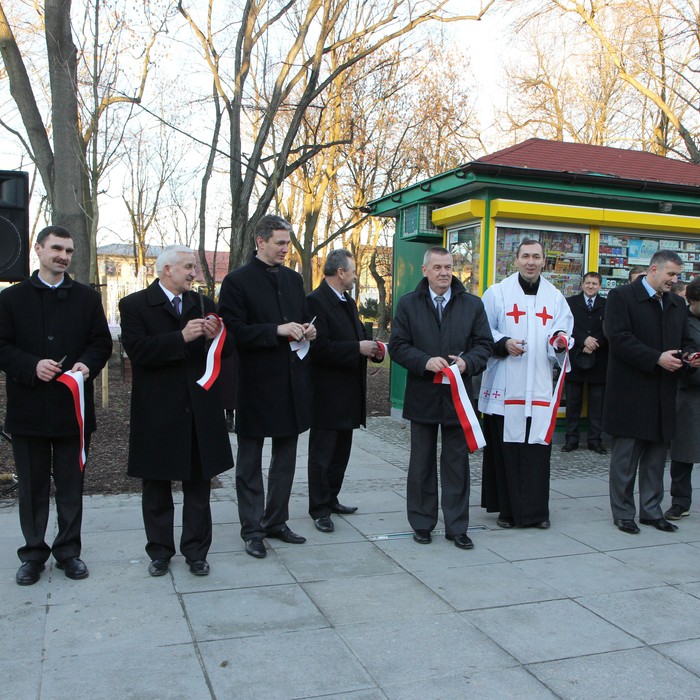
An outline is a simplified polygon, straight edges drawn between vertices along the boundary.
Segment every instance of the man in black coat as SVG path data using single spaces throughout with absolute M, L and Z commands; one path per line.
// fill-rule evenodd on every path
M 675 251 L 659 250 L 652 257 L 647 273 L 630 284 L 611 290 L 607 300 L 605 323 L 610 348 L 603 420 L 603 428 L 613 436 L 610 469 L 610 500 L 615 525 L 624 533 L 637 534 L 639 529 L 635 522 L 634 484 L 639 470 L 640 523 L 653 526 L 662 531 L 672 532 L 678 528 L 664 518 L 661 503 L 663 496 L 663 475 L 668 444 L 674 435 L 677 377 L 684 364 L 681 358 L 682 351 L 691 345 L 686 333 L 686 308 L 684 300 L 669 291 L 683 268 L 683 262 Z
M 468 536 L 470 479 L 468 445 L 453 403 L 450 386 L 433 382 L 436 373 L 451 364 L 457 364 L 471 401 L 471 378 L 483 370 L 492 351 L 493 338 L 483 304 L 479 298 L 468 293 L 458 279 L 452 276 L 452 255 L 445 248 L 433 247 L 426 252 L 422 269 L 424 277 L 415 290 L 400 299 L 393 322 L 389 349 L 392 359 L 408 370 L 403 412 L 403 417 L 411 422 L 411 447 L 407 485 L 407 509 L 409 522 L 414 531 L 414 541 L 428 545 L 438 517 L 438 486 L 436 456 L 438 427 L 441 431 L 442 448 L 440 464 L 441 500 L 447 538 L 463 549 L 473 549 L 473 543 Z
M 351 253 L 343 248 L 328 253 L 323 270 L 324 280 L 307 298 L 309 311 L 315 319 L 317 337 L 311 350 L 312 423 L 309 438 L 308 474 L 309 490 L 309 513 L 320 532 L 331 532 L 335 529 L 330 513 L 347 515 L 356 511 L 358 507 L 342 505 L 338 499 L 351 451 L 353 430 L 366 422 L 366 379 L 367 357 L 381 362 L 383 352 L 360 322 L 355 302 L 348 294 L 353 288 L 357 279 L 355 264 Z
M 587 439 L 588 449 L 600 454 L 608 453 L 601 441 L 601 426 L 607 364 L 608 345 L 603 329 L 604 316 L 606 300 L 598 294 L 602 283 L 602 276 L 596 272 L 587 272 L 583 279 L 581 293 L 566 299 L 574 319 L 574 345 L 570 352 L 571 370 L 566 377 L 565 385 L 566 399 L 566 436 L 562 451 L 569 452 L 578 448 L 579 440 L 579 424 L 583 400 L 584 385 L 588 386 L 588 419 L 589 423 Z
M 207 555 L 212 539 L 210 500 L 211 478 L 234 466 L 218 380 L 207 390 L 196 383 L 205 373 L 208 346 L 219 330 L 214 301 L 189 290 L 196 275 L 197 258 L 193 250 L 184 246 L 169 246 L 162 251 L 156 261 L 157 279 L 146 289 L 124 297 L 120 302 L 122 341 L 132 367 L 132 387 L 128 474 L 142 479 L 142 509 L 147 542 L 146 551 L 151 559 L 148 570 L 151 577 L 167 574 L 170 560 L 176 552 L 173 533 L 174 517 L 171 481 L 182 481 L 183 508 L 180 550 L 194 575 L 204 576 L 209 573 Z M 231 352 L 232 346 L 226 342 L 224 352 Z
M 263 559 L 266 555 L 263 537 L 273 537 L 292 544 L 300 544 L 306 541 L 287 526 L 289 500 L 294 476 L 298 435 L 308 429 L 310 420 L 310 393 L 306 355 L 308 343 L 316 338 L 316 328 L 311 323 L 301 276 L 283 265 L 290 243 L 291 224 L 279 216 L 267 215 L 255 227 L 256 254 L 249 263 L 227 275 L 222 284 L 220 296 L 221 315 L 235 342 L 237 365 L 235 429 L 238 443 L 236 485 L 242 538 L 248 555 Z M 269 467 L 267 501 L 265 497 L 262 475 L 262 451 L 265 437 L 272 437 L 272 456 Z M 291 344 L 303 343 L 297 352 Z
M 7 409 L 5 429 L 11 436 L 19 489 L 19 517 L 26 544 L 17 551 L 22 564 L 15 577 L 19 586 L 37 583 L 51 553 L 67 577 L 74 579 L 87 578 L 88 570 L 81 558 L 82 499 L 84 475 L 80 459 L 80 430 L 72 392 L 55 380 L 69 366 L 72 372 L 80 371 L 84 379 L 84 435 L 86 452 L 96 425 L 93 394 L 94 381 L 112 353 L 112 341 L 99 294 L 90 288 L 71 279 L 67 273 L 74 250 L 71 234 L 63 227 L 49 226 L 37 234 L 35 251 L 39 259 L 39 269 L 28 279 L 0 293 L 0 368 L 6 373 Z M 58 533 L 51 547 L 45 542 L 52 474 L 55 483 Z

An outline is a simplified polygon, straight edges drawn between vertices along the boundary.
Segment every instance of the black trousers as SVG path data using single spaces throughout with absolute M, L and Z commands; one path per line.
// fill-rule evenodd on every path
M 332 430 L 311 428 L 309 435 L 308 476 L 309 500 L 309 515 L 315 519 L 323 516 L 330 515 L 332 507 L 338 504 L 338 495 L 341 490 L 352 447 L 353 430 Z
M 469 521 L 469 501 L 470 487 L 469 452 L 462 426 L 444 426 L 411 422 L 411 448 L 407 484 L 407 513 L 409 523 L 414 530 L 432 531 L 437 524 L 438 510 L 437 435 L 440 428 L 442 444 L 440 460 L 440 501 L 443 513 L 446 535 L 466 534 Z
M 267 499 L 265 499 L 262 470 L 262 452 L 265 438 L 237 436 L 238 447 L 236 465 L 236 488 L 242 540 L 247 540 L 253 537 L 263 537 L 269 532 L 277 532 L 285 526 L 289 516 L 288 507 L 295 470 L 298 435 L 272 438 L 272 454 L 268 472 L 268 482 Z
M 579 425 L 583 402 L 584 382 L 565 381 L 566 404 L 566 443 L 579 444 Z M 587 439 L 588 445 L 601 443 L 601 428 L 605 383 L 588 383 L 588 419 L 589 423 Z
M 692 472 L 694 464 L 675 460 L 672 460 L 670 466 L 670 474 L 672 479 L 670 491 L 673 505 L 677 505 L 687 510 L 690 508 L 692 500 Z
M 26 544 L 18 549 L 18 557 L 22 562 L 33 561 L 45 564 L 51 553 L 58 562 L 73 557 L 79 557 L 81 553 L 82 498 L 83 494 L 84 474 L 79 465 L 80 436 L 49 437 L 12 435 L 12 445 L 18 481 L 20 525 Z M 45 541 L 48 520 L 51 482 L 52 475 L 54 481 L 58 528 L 58 532 L 51 547 Z M 85 451 L 89 448 L 90 434 L 85 434 Z
M 193 427 L 192 436 L 190 478 L 182 481 L 183 497 L 182 530 L 180 542 L 180 551 L 187 561 L 205 560 L 212 541 L 212 522 L 210 504 L 211 480 L 203 478 L 201 461 L 196 433 Z M 172 558 L 176 552 L 174 540 L 174 508 L 171 480 L 142 479 L 142 510 L 147 542 L 145 549 L 151 560 Z

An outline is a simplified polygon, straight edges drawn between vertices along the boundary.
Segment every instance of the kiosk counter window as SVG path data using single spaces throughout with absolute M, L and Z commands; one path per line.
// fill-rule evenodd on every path
M 467 291 L 476 295 L 480 295 L 480 248 L 481 227 L 479 224 L 447 231 L 447 248 L 453 255 L 453 273 L 464 285 Z
M 579 292 L 585 268 L 585 249 L 586 237 L 584 232 L 579 232 L 519 227 L 496 226 L 496 259 L 495 282 L 499 282 L 516 271 L 515 257 L 518 246 L 523 239 L 529 238 L 539 241 L 544 247 L 546 263 L 543 275 L 565 296 L 570 296 Z
M 657 250 L 664 249 L 677 252 L 683 261 L 683 271 L 680 278 L 685 282 L 689 282 L 700 274 L 700 240 L 671 238 L 667 236 L 655 237 L 639 234 L 622 234 L 615 232 L 601 232 L 599 250 L 599 271 L 603 278 L 602 293 L 628 282 L 629 269 L 636 266 L 647 267 L 652 256 Z

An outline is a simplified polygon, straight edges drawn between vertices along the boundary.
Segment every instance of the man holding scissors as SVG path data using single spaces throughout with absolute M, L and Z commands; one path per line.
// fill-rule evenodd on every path
M 275 538 L 289 544 L 303 544 L 305 538 L 293 532 L 287 525 L 289 499 L 294 477 L 298 436 L 310 427 L 310 395 L 306 356 L 310 342 L 316 339 L 316 329 L 309 314 L 301 276 L 283 265 L 290 245 L 291 224 L 279 216 L 268 215 L 261 218 L 255 229 L 256 252 L 249 263 L 229 273 L 223 281 L 220 296 L 220 310 L 228 331 L 233 335 L 236 351 L 237 378 L 236 389 L 238 394 L 235 429 L 238 443 L 236 485 L 242 538 L 248 555 L 258 558 L 267 556 L 263 537 Z M 266 437 L 272 438 L 272 455 L 269 468 L 267 499 L 264 490 L 262 472 L 262 449 Z
M 0 294 L 0 369 L 6 373 L 7 407 L 5 430 L 11 434 L 19 491 L 19 517 L 26 544 L 17 551 L 22 564 L 16 575 L 17 585 L 32 585 L 38 581 L 50 554 L 70 579 L 84 579 L 89 571 L 81 558 L 82 497 L 84 474 L 81 465 L 80 425 L 71 391 L 55 380 L 67 369 L 82 374 L 84 382 L 84 409 L 83 418 L 85 450 L 96 427 L 92 384 L 112 353 L 112 341 L 99 294 L 90 288 L 71 279 L 67 273 L 74 250 L 71 234 L 60 226 L 49 226 L 38 233 L 34 249 L 39 259 L 39 268 L 29 279 L 8 288 Z M 51 547 L 45 542 L 52 474 L 54 478 L 58 531 Z

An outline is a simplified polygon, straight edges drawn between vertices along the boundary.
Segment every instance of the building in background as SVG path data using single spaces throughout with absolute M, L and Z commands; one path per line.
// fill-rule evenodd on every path
M 393 304 L 420 281 L 423 253 L 429 246 L 444 245 L 454 253 L 455 273 L 470 291 L 480 295 L 487 287 L 514 272 L 515 249 L 524 237 L 542 241 L 547 259 L 544 275 L 567 296 L 577 292 L 586 270 L 599 271 L 603 277 L 603 292 L 627 282 L 628 267 L 647 264 L 655 251 L 661 248 L 676 250 L 684 261 L 683 280 L 687 282 L 700 274 L 700 166 L 639 151 L 537 139 L 531 139 L 370 202 L 373 215 L 395 218 Z M 391 395 L 393 409 L 401 409 L 406 372 L 392 364 Z

